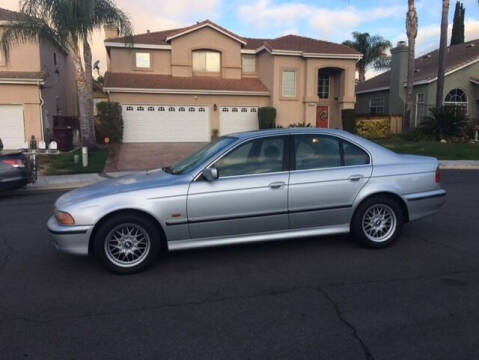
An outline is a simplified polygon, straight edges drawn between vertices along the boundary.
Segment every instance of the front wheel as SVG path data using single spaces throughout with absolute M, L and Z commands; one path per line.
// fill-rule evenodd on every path
M 122 214 L 106 220 L 100 227 L 96 233 L 94 241 L 94 250 L 95 256 L 99 259 L 102 264 L 115 273 L 126 274 L 138 272 L 144 270 L 158 255 L 160 251 L 160 234 L 155 224 L 146 217 L 136 214 Z
M 368 247 L 375 248 L 383 248 L 391 245 L 399 236 L 404 220 L 402 209 L 396 200 L 383 196 L 374 196 L 364 201 L 358 208 L 354 216 L 351 229 L 354 236 L 360 243 Z

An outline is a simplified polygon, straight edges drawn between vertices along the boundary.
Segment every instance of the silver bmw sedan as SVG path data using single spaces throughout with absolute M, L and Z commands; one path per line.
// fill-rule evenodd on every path
M 217 139 L 187 158 L 172 166 L 140 175 L 126 176 L 105 181 L 66 193 L 56 201 L 54 214 L 47 224 L 54 245 L 61 251 L 79 255 L 94 255 L 109 269 L 118 273 L 131 273 L 143 270 L 156 258 L 162 248 L 174 250 L 324 235 L 352 233 L 353 237 L 368 248 L 383 248 L 390 245 L 398 238 L 403 224 L 434 213 L 444 204 L 446 191 L 440 188 L 440 176 L 437 158 L 397 154 L 363 138 L 341 130 L 306 128 L 294 128 L 239 133 Z

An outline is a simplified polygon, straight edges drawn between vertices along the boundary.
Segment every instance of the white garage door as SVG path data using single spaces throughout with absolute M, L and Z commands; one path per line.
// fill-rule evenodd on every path
M 258 119 L 257 113 L 258 109 L 257 107 L 220 107 L 220 134 L 223 135 L 239 132 L 246 131 L 256 130 L 259 128 Z
M 0 137 L 2 140 L 5 149 L 20 149 L 23 147 L 25 140 L 24 121 L 23 112 L 23 106 L 17 105 L 0 105 Z
M 206 142 L 211 140 L 210 131 L 209 108 L 206 106 L 183 106 L 161 105 L 123 105 L 123 115 L 124 125 L 123 142 L 129 143 L 134 142 Z

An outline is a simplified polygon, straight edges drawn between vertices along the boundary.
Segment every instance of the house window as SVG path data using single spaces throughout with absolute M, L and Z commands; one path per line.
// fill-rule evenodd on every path
M 161 107 L 158 108 L 158 111 L 165 111 L 165 108 L 161 106 Z
M 195 112 L 195 108 L 193 107 L 191 107 L 187 110 L 190 112 Z
M 181 107 L 177 110 L 180 112 L 185 112 L 186 111 L 185 107 Z
M 169 107 L 168 111 L 171 112 L 175 112 L 175 107 Z
M 247 108 L 243 108 L 242 107 L 241 112 L 248 112 L 248 109 Z
M 149 108 L 148 106 L 148 111 L 155 111 L 155 108 L 151 106 Z
M 370 113 L 372 115 L 377 115 L 384 114 L 384 97 L 374 97 L 370 99 L 370 105 L 369 103 Z
M 250 112 L 256 112 L 256 108 L 251 108 Z
M 416 113 L 415 124 L 416 126 L 421 123 L 426 113 L 426 109 L 425 98 L 424 93 L 417 93 L 416 96 Z
M 150 58 L 150 53 L 141 52 L 137 52 L 136 55 L 136 68 L 148 69 L 151 67 Z
M 255 68 L 255 56 L 253 55 L 243 55 L 242 58 L 242 69 L 243 73 L 253 73 L 256 71 Z
M 321 99 L 328 99 L 329 97 L 330 79 L 329 74 L 319 71 L 318 74 L 318 97 Z
M 205 108 L 201 107 L 198 109 L 198 112 L 205 112 Z
M 232 108 L 232 112 L 238 112 L 238 108 Z
M 453 106 L 457 108 L 457 109 L 461 109 L 464 113 L 465 114 L 467 114 L 468 106 L 467 96 L 463 90 L 457 88 L 452 90 L 447 94 L 445 98 L 444 105 L 449 106 Z
M 220 72 L 220 53 L 213 51 L 207 51 L 201 50 L 203 51 L 193 51 L 193 72 Z
M 296 97 L 296 71 L 292 70 L 284 70 L 282 74 L 282 93 L 283 97 Z
M 229 109 L 225 107 L 223 109 L 222 107 L 222 112 L 229 112 Z
M 139 107 L 138 106 L 136 110 L 139 111 L 144 111 L 144 107 L 140 106 Z
M 126 111 L 132 111 L 135 109 L 131 106 L 127 106 Z

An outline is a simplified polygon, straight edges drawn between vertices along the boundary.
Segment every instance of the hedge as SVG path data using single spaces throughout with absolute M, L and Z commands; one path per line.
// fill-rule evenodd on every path
M 389 119 L 371 119 L 367 120 L 356 120 L 356 130 L 359 135 L 371 139 L 381 139 L 390 137 L 391 135 L 390 123 Z
M 258 115 L 259 129 L 266 129 L 275 128 L 276 126 L 276 116 L 277 112 L 275 108 L 273 107 L 261 107 L 258 111 Z
M 97 104 L 98 116 L 98 123 L 97 121 L 98 130 L 102 137 L 108 137 L 111 143 L 121 143 L 123 135 L 123 129 L 122 108 L 120 104 L 116 102 L 101 102 Z

